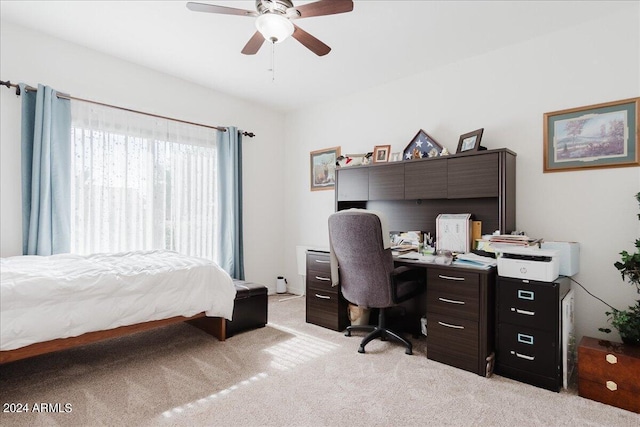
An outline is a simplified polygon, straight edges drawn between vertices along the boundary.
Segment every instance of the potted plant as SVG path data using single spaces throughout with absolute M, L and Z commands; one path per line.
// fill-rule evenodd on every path
M 605 312 L 611 325 L 618 331 L 624 343 L 632 345 L 640 345 L 640 298 L 634 306 L 630 306 L 628 310 L 618 310 L 612 307 L 612 311 Z M 629 253 L 624 250 L 620 252 L 621 260 L 614 263 L 614 266 L 620 271 L 622 278 L 635 286 L 640 295 L 640 239 L 636 239 L 635 244 L 635 253 Z M 612 330 L 608 328 L 599 328 L 600 331 L 608 333 Z M 640 192 L 635 195 L 637 201 L 640 203 Z M 638 217 L 640 220 L 640 213 Z

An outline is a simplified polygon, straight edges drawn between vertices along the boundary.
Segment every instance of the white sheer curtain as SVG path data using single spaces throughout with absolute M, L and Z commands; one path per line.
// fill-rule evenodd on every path
M 71 251 L 77 253 L 115 252 L 142 249 L 172 249 L 184 254 L 217 260 L 215 232 L 218 219 L 216 169 L 216 130 L 73 100 L 72 101 L 72 176 Z

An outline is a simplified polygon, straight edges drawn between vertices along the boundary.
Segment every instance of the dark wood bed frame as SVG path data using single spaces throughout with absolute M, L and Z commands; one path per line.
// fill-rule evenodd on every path
M 84 345 L 92 343 L 148 330 L 159 327 L 181 322 L 186 322 L 201 329 L 223 342 L 226 338 L 226 323 L 224 318 L 216 317 L 208 317 L 203 313 L 190 317 L 178 316 L 166 319 L 146 322 L 100 331 L 86 333 L 79 336 L 53 340 L 39 343 L 35 343 L 18 349 L 5 351 L 0 351 L 0 364 L 3 364 L 35 356 Z

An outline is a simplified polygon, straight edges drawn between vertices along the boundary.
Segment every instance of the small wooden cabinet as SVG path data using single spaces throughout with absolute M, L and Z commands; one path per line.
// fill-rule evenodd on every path
M 578 348 L 578 387 L 580 396 L 634 412 L 640 413 L 640 348 L 590 337 L 583 337 Z
M 499 277 L 497 281 L 496 296 L 496 320 L 497 324 L 496 341 L 496 365 L 495 370 L 497 374 L 550 390 L 558 392 L 562 384 L 562 346 L 560 331 L 562 311 L 561 305 L 563 297 L 570 291 L 570 279 L 563 277 L 551 282 L 545 282 Z
M 427 269 L 427 357 L 431 359 L 485 376 L 491 375 L 493 366 L 493 348 L 492 303 L 495 275 L 494 269 L 488 271 L 451 267 L 429 267 Z
M 306 322 L 314 324 L 338 331 L 344 330 L 348 325 L 348 320 L 347 303 L 340 293 L 340 285 L 332 287 L 331 282 L 330 257 L 328 252 L 309 250 L 306 257 Z

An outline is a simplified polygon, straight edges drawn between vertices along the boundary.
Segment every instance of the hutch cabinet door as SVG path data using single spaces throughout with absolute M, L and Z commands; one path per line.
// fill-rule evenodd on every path
M 405 199 L 411 200 L 420 199 L 446 199 L 448 194 L 447 185 L 447 158 L 437 159 L 425 161 L 412 162 L 405 164 Z
M 368 199 L 369 187 L 369 168 L 355 168 L 351 169 L 345 168 L 341 168 L 336 170 L 337 176 L 337 201 L 363 201 Z
M 500 192 L 499 173 L 500 166 L 498 153 L 485 154 L 448 159 L 448 198 L 452 199 L 457 198 L 469 198 L 498 197 Z
M 405 186 L 404 169 L 404 164 L 373 166 L 369 168 L 369 183 L 368 200 L 400 200 L 404 199 Z

